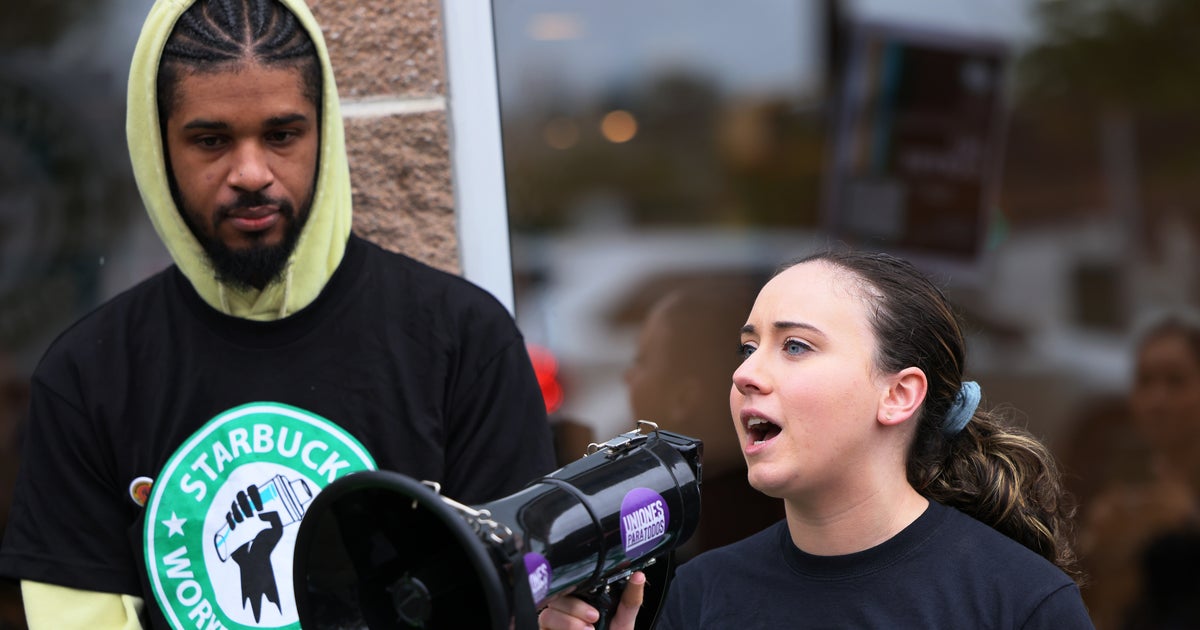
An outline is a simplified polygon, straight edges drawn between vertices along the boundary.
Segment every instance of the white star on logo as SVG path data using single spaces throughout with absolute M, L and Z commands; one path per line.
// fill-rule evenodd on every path
M 169 537 L 175 536 L 176 534 L 183 535 L 183 526 L 187 519 L 179 518 L 174 511 L 170 519 L 161 522 L 169 529 Z

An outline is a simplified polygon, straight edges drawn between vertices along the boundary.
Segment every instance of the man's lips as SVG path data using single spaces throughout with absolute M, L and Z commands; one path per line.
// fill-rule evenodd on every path
M 247 208 L 235 208 L 228 213 L 227 218 L 234 228 L 246 232 L 256 232 L 268 229 L 275 225 L 281 217 L 278 206 L 258 206 Z

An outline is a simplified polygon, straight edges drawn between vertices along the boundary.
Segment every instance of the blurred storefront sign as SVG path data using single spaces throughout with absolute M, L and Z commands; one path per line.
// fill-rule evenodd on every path
M 986 243 L 999 181 L 1005 104 L 1004 89 L 1012 48 L 1005 40 L 990 36 L 924 29 L 850 14 L 843 23 L 845 45 L 833 109 L 830 158 L 825 191 L 825 227 L 837 238 L 856 245 L 892 251 L 908 257 L 972 274 Z

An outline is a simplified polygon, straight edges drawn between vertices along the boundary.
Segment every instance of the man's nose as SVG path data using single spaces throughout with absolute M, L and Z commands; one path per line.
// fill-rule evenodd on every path
M 273 183 L 274 177 L 266 151 L 255 143 L 247 142 L 238 147 L 234 154 L 228 179 L 230 186 L 243 190 L 252 192 L 265 189 Z

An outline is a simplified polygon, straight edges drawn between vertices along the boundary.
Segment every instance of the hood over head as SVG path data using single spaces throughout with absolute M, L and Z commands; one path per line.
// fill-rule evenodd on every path
M 281 319 L 301 309 L 316 298 L 342 259 L 351 230 L 352 202 L 349 170 L 336 83 L 321 30 L 304 0 L 278 0 L 295 15 L 315 45 L 322 72 L 320 143 L 315 189 L 309 215 L 281 277 L 260 290 L 241 288 L 219 282 L 202 246 L 186 224 L 171 194 L 157 100 L 157 75 L 162 52 L 176 22 L 195 0 L 157 0 L 148 14 L 134 53 L 128 84 L 127 137 L 135 177 L 150 219 L 173 259 L 201 297 L 215 309 L 232 316 L 256 320 Z

